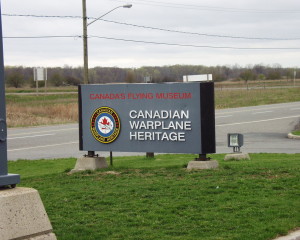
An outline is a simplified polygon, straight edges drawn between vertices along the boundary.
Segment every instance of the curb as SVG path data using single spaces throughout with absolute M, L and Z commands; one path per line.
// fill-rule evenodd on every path
M 284 236 L 274 239 L 275 240 L 300 240 L 300 230 L 293 232 L 288 235 Z
M 293 139 L 299 139 L 300 141 L 300 136 L 292 134 L 293 133 L 289 133 L 287 136 L 288 138 Z

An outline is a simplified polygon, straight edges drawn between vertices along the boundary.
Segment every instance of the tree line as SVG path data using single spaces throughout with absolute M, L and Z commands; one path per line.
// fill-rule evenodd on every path
M 135 83 L 144 82 L 145 78 L 149 79 L 153 82 L 181 82 L 184 75 L 212 74 L 214 82 L 230 80 L 236 81 L 263 80 L 285 79 L 291 81 L 294 77 L 295 68 L 284 68 L 279 65 L 280 64 L 268 65 L 257 64 L 244 67 L 238 65 L 228 66 L 214 66 L 192 65 L 153 66 L 136 68 L 101 67 L 89 68 L 89 83 L 121 83 L 125 82 L 130 83 Z M 54 86 L 74 86 L 83 83 L 83 67 L 72 67 L 67 65 L 63 67 L 55 67 L 47 68 L 47 76 L 48 80 L 47 85 Z M 28 86 L 35 87 L 33 72 L 33 67 L 13 66 L 5 66 L 5 81 L 7 86 L 19 88 L 20 87 Z M 43 85 L 45 82 L 39 82 L 39 85 Z

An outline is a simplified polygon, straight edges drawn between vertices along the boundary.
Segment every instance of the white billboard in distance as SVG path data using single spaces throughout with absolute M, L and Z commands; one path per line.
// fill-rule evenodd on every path
M 35 69 L 34 67 L 34 81 L 46 81 L 47 79 L 47 69 L 45 68 L 40 67 L 36 67 Z
M 212 74 L 202 74 L 198 75 L 189 75 L 183 76 L 183 82 L 199 82 L 208 81 L 212 81 Z

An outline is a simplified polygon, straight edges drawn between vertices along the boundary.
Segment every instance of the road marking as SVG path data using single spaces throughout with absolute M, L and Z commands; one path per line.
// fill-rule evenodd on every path
M 273 112 L 274 111 L 265 111 L 261 112 L 254 112 L 251 114 L 261 114 Z
M 227 115 L 225 116 L 218 116 L 214 118 L 223 118 L 232 117 L 234 115 Z
M 6 139 L 11 140 L 18 139 L 31 138 L 38 137 L 51 136 L 56 135 L 54 133 L 52 134 L 48 134 L 38 135 L 26 136 L 14 137 L 10 138 L 10 137 Z
M 291 118 L 300 118 L 300 116 L 298 115 L 296 116 L 290 116 L 279 118 L 268 119 L 262 120 L 252 121 L 246 122 L 234 123 L 222 124 L 216 125 L 217 127 L 224 126 L 243 125 L 241 124 L 257 123 L 271 121 L 286 119 Z
M 247 112 L 252 111 L 263 110 L 276 109 L 281 108 L 286 109 L 287 107 L 288 106 L 281 106 L 267 107 L 263 107 L 261 108 L 257 106 L 253 106 L 253 107 L 250 108 L 252 109 L 247 109 L 234 111 L 226 112 L 216 113 L 216 115 L 221 114 L 229 114 L 234 113 Z M 287 104 L 285 105 L 289 105 L 288 107 L 298 107 L 299 105 L 298 103 L 294 105 Z M 219 109 L 222 110 L 227 110 L 225 109 Z M 248 106 L 247 108 L 249 108 Z
M 19 136 L 33 134 L 48 133 L 54 132 L 69 131 L 74 130 L 78 130 L 78 128 L 66 128 L 68 129 L 64 129 L 50 130 L 45 131 L 31 132 L 22 133 L 14 134 L 7 134 L 10 136 Z
M 11 149 L 7 150 L 8 152 L 19 151 L 29 150 L 33 149 L 42 148 L 53 147 L 65 145 L 74 144 L 78 144 L 79 142 L 77 141 L 75 142 L 71 142 L 65 143 L 55 144 L 47 145 L 39 146 L 31 147 L 23 148 L 15 149 Z

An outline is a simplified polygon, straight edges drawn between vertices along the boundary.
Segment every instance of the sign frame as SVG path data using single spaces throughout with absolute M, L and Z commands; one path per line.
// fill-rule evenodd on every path
M 20 175 L 16 174 L 9 174 L 8 171 L 7 148 L 7 136 L 6 113 L 5 93 L 4 72 L 4 68 L 3 45 L 2 27 L 1 10 L 1 5 L 0 8 L 0 133 L 0 185 L 0 189 L 2 186 L 6 186 L 10 185 L 13 189 L 16 185 L 16 184 L 20 183 Z
M 174 83 L 152 84 L 108 84 L 78 85 L 79 117 L 79 149 L 82 151 L 106 151 L 129 152 L 145 152 L 168 153 L 185 153 L 204 154 L 216 152 L 215 125 L 214 92 L 214 82 L 196 82 L 191 83 Z M 176 107 L 179 103 L 179 111 L 186 108 L 182 121 L 190 122 L 185 125 L 187 139 L 181 142 L 183 143 L 162 141 L 158 142 L 148 140 L 141 134 L 142 138 L 133 136 L 134 143 L 131 143 L 132 139 L 128 129 L 130 125 L 132 130 L 132 121 L 129 126 L 128 122 L 140 117 L 143 121 L 155 121 L 152 119 L 143 119 L 142 116 L 137 117 L 137 110 L 141 109 L 147 111 L 152 108 L 154 114 L 156 108 L 158 113 L 166 114 L 167 110 L 171 113 L 176 113 Z M 122 128 L 120 133 L 121 137 L 114 142 L 109 144 L 100 143 L 96 140 L 91 138 L 90 127 L 90 120 L 93 111 L 101 107 L 109 107 L 114 109 L 119 114 Z M 170 90 L 170 94 L 176 92 L 183 93 L 184 89 L 192 92 L 193 98 L 187 99 L 168 99 L 164 101 L 155 99 L 155 95 L 163 91 L 166 95 Z M 115 94 L 122 92 L 123 99 L 106 100 L 100 99 L 92 100 L 88 98 L 95 98 L 95 93 L 108 94 Z M 154 98 L 149 100 L 141 99 L 134 101 L 130 98 L 133 91 L 136 95 L 140 92 L 146 93 Z M 131 105 L 135 112 L 130 113 Z M 164 120 L 168 123 L 173 120 Z

